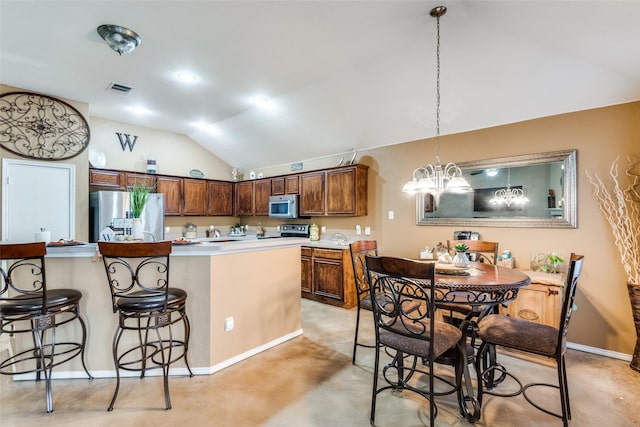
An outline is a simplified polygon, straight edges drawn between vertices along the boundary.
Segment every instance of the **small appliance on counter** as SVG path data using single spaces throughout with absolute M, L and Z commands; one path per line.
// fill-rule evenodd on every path
M 281 237 L 310 237 L 310 224 L 284 224 L 280 226 L 280 233 Z
M 470 231 L 454 231 L 453 234 L 453 240 L 479 240 L 480 236 L 478 232 Z

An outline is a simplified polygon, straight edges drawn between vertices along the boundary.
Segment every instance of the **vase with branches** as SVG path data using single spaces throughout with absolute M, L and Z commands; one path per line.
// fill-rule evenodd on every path
M 640 371 L 640 162 L 637 157 L 627 157 L 627 167 L 623 176 L 619 169 L 619 157 L 614 161 L 609 170 L 608 178 L 605 182 L 596 174 L 592 175 L 587 170 L 587 175 L 593 187 L 593 194 L 599 208 L 603 213 L 611 228 L 615 244 L 619 252 L 622 265 L 627 277 L 627 283 L 637 336 L 636 344 L 631 364 L 632 369 Z

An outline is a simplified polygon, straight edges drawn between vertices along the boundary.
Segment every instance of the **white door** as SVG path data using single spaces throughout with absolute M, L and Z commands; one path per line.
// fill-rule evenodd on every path
M 75 239 L 75 165 L 52 162 L 43 162 L 9 159 L 3 159 L 2 168 L 2 241 L 34 242 L 35 235 L 42 227 L 51 232 L 51 240 Z

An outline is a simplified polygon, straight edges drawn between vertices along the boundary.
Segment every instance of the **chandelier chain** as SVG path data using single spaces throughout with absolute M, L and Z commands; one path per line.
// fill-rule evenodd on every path
M 440 164 L 440 16 L 436 16 L 437 25 L 436 54 L 436 60 L 437 64 L 436 73 L 436 164 Z

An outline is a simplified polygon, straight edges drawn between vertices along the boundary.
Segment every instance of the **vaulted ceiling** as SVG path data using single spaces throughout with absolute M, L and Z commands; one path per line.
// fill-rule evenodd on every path
M 454 133 L 640 99 L 640 1 L 406 1 L 402 0 L 322 1 L 263 0 L 253 1 L 139 1 L 1 0 L 0 5 L 0 83 L 88 103 L 93 116 L 185 134 L 233 166 L 246 170 L 410 141 L 435 136 L 436 20 L 429 15 L 431 8 L 443 3 L 449 10 L 441 20 L 441 134 Z M 109 48 L 95 31 L 100 24 L 116 24 L 133 29 L 143 40 L 134 52 L 120 56 Z M 106 90 L 113 82 L 133 87 L 128 96 Z M 176 80 L 177 72 L 193 72 L 198 80 L 188 84 Z

